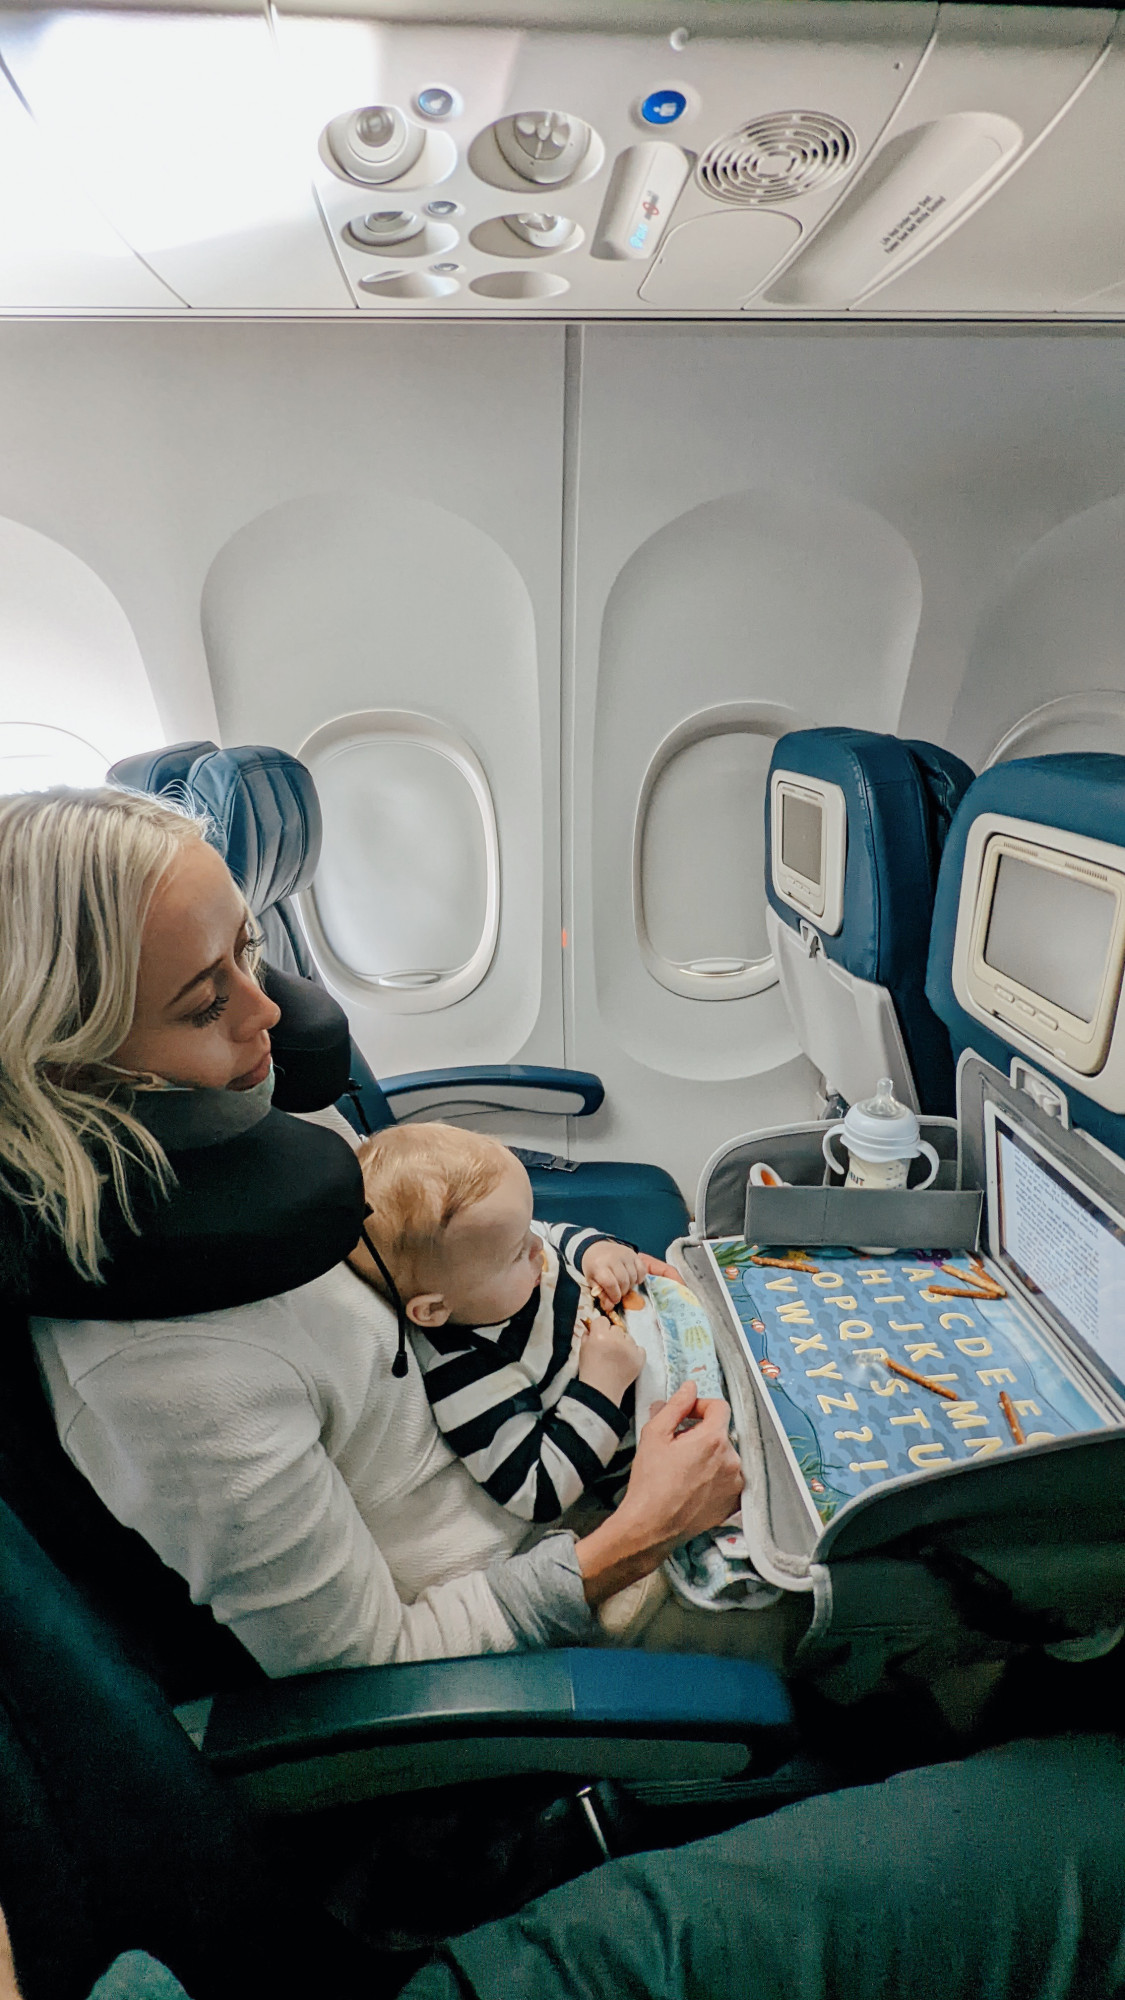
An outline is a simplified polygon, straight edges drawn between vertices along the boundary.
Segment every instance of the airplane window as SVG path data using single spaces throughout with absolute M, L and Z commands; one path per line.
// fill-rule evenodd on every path
M 105 755 L 88 742 L 68 731 L 47 725 L 21 722 L 0 722 L 0 795 L 43 790 L 59 785 L 81 788 L 97 787 L 104 784 L 108 761 Z
M 315 945 L 328 953 L 328 970 L 407 1001 L 444 1007 L 477 985 L 491 961 L 497 931 L 499 890 L 495 821 L 486 779 L 472 754 L 423 717 L 391 716 L 347 719 L 320 732 L 300 753 L 314 772 L 324 819 L 323 847 L 315 884 L 304 903 Z
M 762 984 L 758 971 L 770 961 L 765 917 L 763 797 L 774 738 L 758 731 L 726 728 L 684 743 L 658 771 L 644 801 L 639 854 L 639 932 L 649 969 L 665 985 L 700 998 L 732 997 L 732 981 L 743 991 Z

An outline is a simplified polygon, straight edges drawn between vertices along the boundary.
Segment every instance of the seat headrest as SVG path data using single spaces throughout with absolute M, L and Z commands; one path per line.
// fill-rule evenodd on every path
M 929 939 L 930 913 L 943 841 L 954 809 L 973 779 L 971 770 L 952 754 L 933 745 L 909 743 L 896 738 L 843 726 L 791 732 L 777 741 L 771 762 L 766 805 L 766 884 L 768 900 L 782 922 L 796 929 L 802 915 L 776 892 L 772 863 L 772 782 L 775 771 L 789 771 L 838 786 L 845 801 L 847 825 L 841 924 L 834 933 L 819 928 L 823 952 L 859 979 L 892 988 L 912 979 L 919 987 Z
M 178 745 L 150 755 L 122 760 L 109 775 L 123 785 L 158 793 L 172 789 L 178 799 L 207 814 L 212 827 L 208 837 L 223 855 L 257 917 L 261 917 L 278 902 L 303 888 L 313 877 L 320 854 L 322 827 L 320 807 L 311 773 L 291 754 L 266 746 L 243 746 L 225 750 L 208 743 Z
M 1077 751 L 1012 761 L 990 768 L 974 781 L 957 811 L 942 858 L 934 907 L 926 986 L 929 1003 L 948 1028 L 956 1052 L 970 1048 L 1006 1074 L 1015 1054 L 1064 1083 L 1073 1122 L 1121 1153 L 1125 1136 L 1125 1096 L 1120 1111 L 1098 1101 L 1098 1096 L 1115 1096 L 1113 1047 L 1100 1071 L 1075 1081 L 1075 1071 L 1058 1060 L 1046 1025 L 1042 1030 L 1047 1044 L 1032 1046 L 990 1011 L 985 1021 L 961 1005 L 954 983 L 954 960 L 967 862 L 975 881 L 982 878 L 982 864 L 976 856 L 986 830 L 973 831 L 984 815 L 996 815 L 1044 830 L 1043 846 L 1065 854 L 1065 842 L 1050 837 L 1064 834 L 1122 851 L 1116 867 L 1125 873 L 1125 756 Z M 1036 944 L 1035 912 L 1025 927 L 1033 948 Z M 968 901 L 963 920 L 968 934 L 976 905 Z M 1047 904 L 1041 905 L 1045 927 L 1052 921 Z
M 110 768 L 107 774 L 109 782 L 129 789 L 158 795 L 174 786 L 182 786 L 195 762 L 202 756 L 216 751 L 217 746 L 208 739 L 169 745 L 150 753 L 141 753 L 121 759 Z

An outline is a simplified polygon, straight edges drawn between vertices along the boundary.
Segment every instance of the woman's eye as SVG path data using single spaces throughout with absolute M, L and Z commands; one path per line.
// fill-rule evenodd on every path
M 188 1017 L 191 1025 L 202 1028 L 216 1020 L 221 1014 L 228 1003 L 229 996 L 218 994 L 208 1007 Z

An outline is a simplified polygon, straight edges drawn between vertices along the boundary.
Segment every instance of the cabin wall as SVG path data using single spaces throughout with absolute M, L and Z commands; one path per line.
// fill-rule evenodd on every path
M 828 326 L 27 322 L 0 325 L 5 417 L 0 483 L 0 760 L 27 750 L 14 728 L 67 731 L 102 760 L 186 736 L 278 744 L 309 756 L 326 801 L 321 900 L 307 909 L 321 961 L 377 1071 L 491 1060 L 576 1063 L 605 1077 L 608 1107 L 568 1135 L 575 1153 L 659 1160 L 690 1190 L 707 1152 L 735 1131 L 806 1113 L 815 1094 L 765 955 L 761 817 L 764 774 L 775 736 L 800 724 L 847 722 L 945 741 L 979 768 L 991 755 L 1080 746 L 1125 750 L 1125 407 L 1122 336 L 1110 330 Z M 559 1123 L 518 1134 L 533 1143 L 567 1144 Z

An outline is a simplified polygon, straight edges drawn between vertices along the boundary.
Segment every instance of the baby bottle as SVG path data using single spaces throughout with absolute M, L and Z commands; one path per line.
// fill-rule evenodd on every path
M 929 1187 L 937 1175 L 939 1160 L 934 1148 L 920 1139 L 917 1115 L 894 1098 L 892 1079 L 880 1078 L 875 1096 L 849 1107 L 845 1118 L 828 1129 L 823 1140 L 824 1159 L 841 1174 L 846 1170 L 831 1145 L 836 1133 L 841 1135 L 849 1156 L 845 1187 L 887 1190 L 906 1188 L 911 1161 L 920 1153 L 928 1157 L 931 1169 L 920 1187 Z

